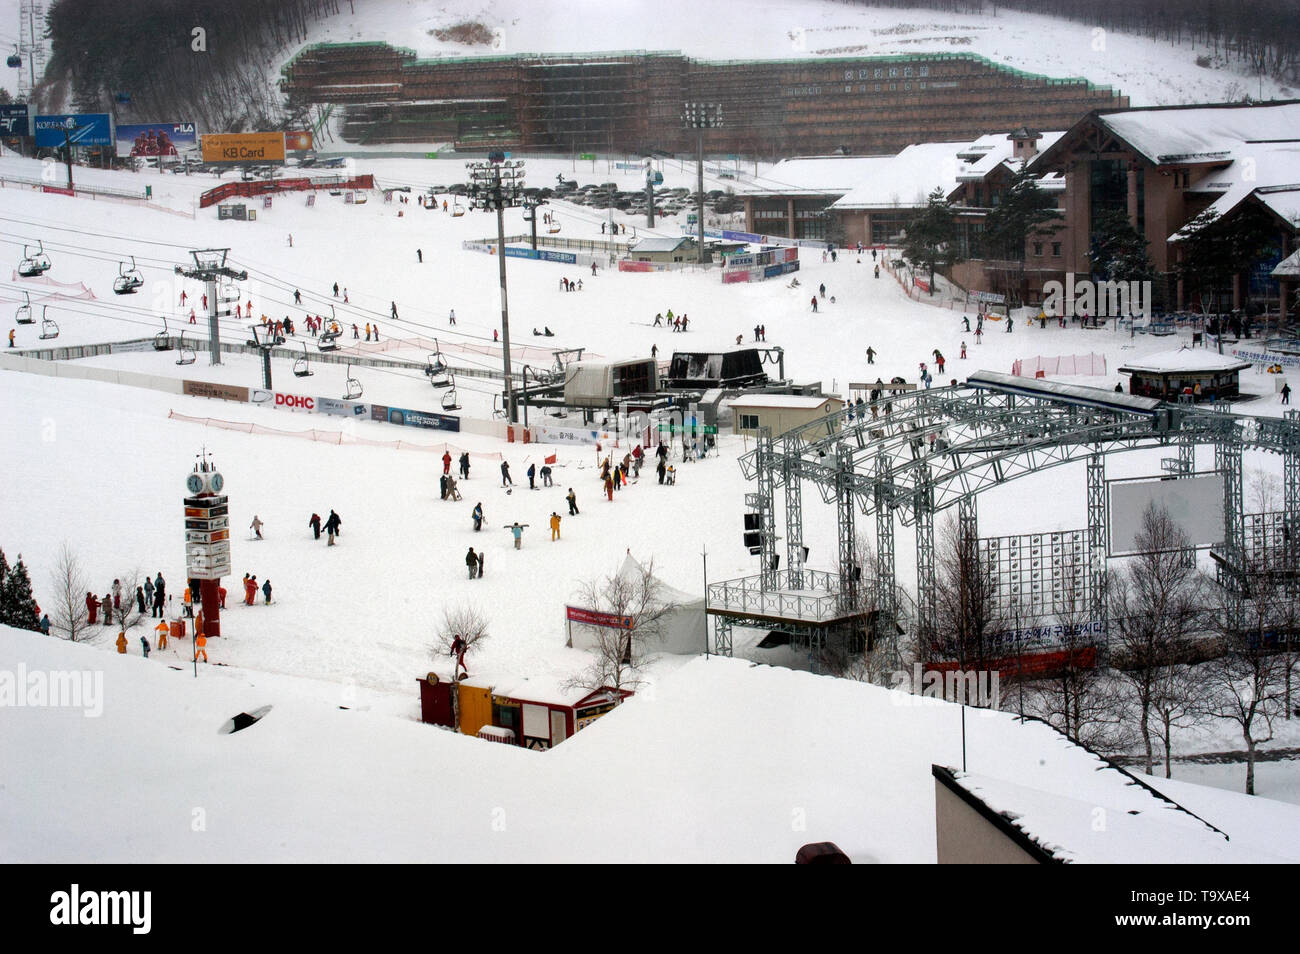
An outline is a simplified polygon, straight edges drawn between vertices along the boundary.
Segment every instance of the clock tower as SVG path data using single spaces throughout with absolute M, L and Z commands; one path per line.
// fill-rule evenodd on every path
M 187 579 L 199 582 L 199 593 L 204 621 L 204 636 L 220 636 L 220 613 L 219 580 L 231 572 L 231 565 L 228 497 L 224 495 L 224 480 L 204 448 L 193 471 L 186 479 L 187 495 L 184 499 L 186 559 Z

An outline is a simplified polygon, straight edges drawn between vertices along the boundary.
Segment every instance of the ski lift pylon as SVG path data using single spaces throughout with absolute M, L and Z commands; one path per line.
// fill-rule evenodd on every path
M 16 311 L 15 320 L 15 324 L 33 324 L 34 320 L 30 300 L 30 293 L 24 292 L 25 298 L 25 302 L 19 305 Z

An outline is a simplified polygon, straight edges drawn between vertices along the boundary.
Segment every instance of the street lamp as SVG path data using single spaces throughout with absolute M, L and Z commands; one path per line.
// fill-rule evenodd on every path
M 508 419 L 512 424 L 517 422 L 517 410 L 514 404 L 508 319 L 507 288 L 504 240 L 504 209 L 523 205 L 525 197 L 523 191 L 524 164 L 522 160 L 507 161 L 503 152 L 491 152 L 487 162 L 467 162 L 466 166 L 470 174 L 470 198 L 472 206 L 477 209 L 496 212 L 498 228 L 498 258 L 501 296 L 503 359 L 506 393 L 506 404 Z
M 698 159 L 697 194 L 698 260 L 701 265 L 704 261 L 704 201 L 703 178 L 703 130 L 707 128 L 716 128 L 722 126 L 721 103 L 711 103 L 687 102 L 683 108 L 683 125 L 697 131 Z

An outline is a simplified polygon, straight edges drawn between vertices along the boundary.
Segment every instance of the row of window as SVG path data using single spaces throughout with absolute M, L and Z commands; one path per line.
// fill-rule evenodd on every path
M 924 65 L 916 68 L 910 66 L 904 67 L 877 68 L 871 69 L 864 68 L 856 71 L 856 76 L 858 80 L 875 79 L 890 79 L 920 77 L 929 77 L 929 67 Z M 854 70 L 848 68 L 844 73 L 844 80 L 853 80 L 855 76 Z
M 1044 243 L 1035 241 L 1032 245 L 1032 253 L 1034 257 L 1042 257 L 1044 253 Z M 1051 242 L 1051 256 L 1055 258 L 1061 257 L 1062 253 L 1062 242 Z

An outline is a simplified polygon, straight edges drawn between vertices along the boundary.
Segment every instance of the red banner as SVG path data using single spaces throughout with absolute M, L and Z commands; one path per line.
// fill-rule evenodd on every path
M 590 610 L 566 605 L 566 616 L 569 621 L 591 625 L 622 629 L 631 629 L 633 624 L 632 617 Z
M 929 283 L 919 278 L 914 277 L 913 282 L 914 286 L 923 291 L 928 293 L 930 289 Z

